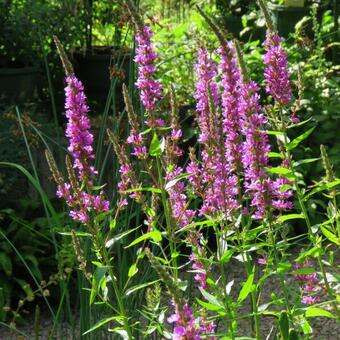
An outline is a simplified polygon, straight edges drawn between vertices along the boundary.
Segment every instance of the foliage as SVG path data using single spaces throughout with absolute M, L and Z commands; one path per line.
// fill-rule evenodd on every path
M 46 0 L 12 0 L 1 0 L 0 5 L 0 22 L 2 35 L 0 36 L 1 66 L 5 66 L 9 67 L 13 66 L 17 66 L 33 65 L 41 63 L 42 56 L 51 52 L 52 36 L 57 35 L 64 39 L 66 44 L 74 45 L 79 37 L 79 31 L 78 22 L 75 16 L 69 11 L 70 9 L 66 2 L 54 2 Z
M 1 293 L 4 299 L 2 303 L 2 310 L 9 314 L 8 318 L 16 322 L 21 318 L 20 311 L 23 307 L 25 302 L 33 302 L 40 293 L 53 283 L 56 283 L 56 277 L 50 270 L 57 267 L 55 260 L 51 254 L 51 247 L 53 243 L 49 237 L 46 227 L 47 222 L 46 218 L 40 217 L 35 217 L 41 208 L 40 201 L 21 200 L 15 210 L 21 210 L 21 217 L 12 209 L 1 209 L 0 248 L 1 267 L 0 270 L 1 276 L 0 285 L 2 289 Z M 33 276 L 40 285 L 41 289 L 34 289 L 35 283 L 32 278 Z M 43 279 L 51 274 L 48 285 Z M 5 315 L 1 314 L 1 320 L 5 320 Z M 45 295 L 49 294 L 47 289 Z

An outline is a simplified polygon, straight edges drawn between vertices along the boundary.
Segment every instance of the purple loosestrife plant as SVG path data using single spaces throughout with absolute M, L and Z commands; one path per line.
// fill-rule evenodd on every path
M 201 182 L 204 187 L 203 204 L 200 210 L 200 215 L 216 215 L 222 212 L 228 217 L 231 211 L 237 207 L 237 203 L 234 197 L 238 194 L 237 187 L 237 177 L 229 175 L 231 168 L 227 162 L 225 156 L 225 139 L 222 124 L 223 126 L 222 116 L 219 108 L 221 102 L 216 81 L 217 65 L 210 60 L 207 49 L 200 48 L 198 52 L 198 61 L 196 67 L 196 73 L 197 79 L 195 97 L 197 101 L 196 109 L 199 113 L 198 122 L 200 130 L 199 138 L 199 142 L 204 145 L 201 156 L 202 162 L 200 174 L 194 173 L 198 166 L 191 161 L 187 170 L 194 178 L 200 176 L 202 180 Z
M 142 27 L 139 27 L 136 35 L 136 41 L 137 45 L 136 54 L 134 61 L 138 64 L 138 78 L 136 84 L 137 87 L 140 91 L 140 97 L 146 111 L 150 114 L 150 118 L 148 119 L 147 124 L 149 127 L 164 126 L 164 121 L 160 119 L 155 119 L 154 114 L 157 102 L 161 97 L 162 88 L 161 83 L 153 78 L 156 69 L 155 62 L 157 58 L 157 54 L 154 50 L 151 43 L 151 39 L 153 35 L 151 29 L 147 24 Z
M 187 204 L 187 197 L 185 193 L 186 189 L 185 185 L 183 181 L 177 181 L 174 179 L 179 176 L 183 173 L 182 167 L 176 167 L 167 173 L 166 180 L 169 184 L 170 181 L 175 181 L 175 182 L 168 190 L 170 202 L 172 213 L 176 226 L 176 227 L 180 228 L 184 227 L 189 224 L 192 220 L 195 214 L 193 210 L 188 209 Z
M 242 160 L 245 171 L 245 188 L 251 197 L 251 205 L 254 210 L 254 218 L 263 218 L 267 209 L 271 208 L 272 195 L 273 189 L 273 183 L 266 173 L 264 168 L 268 166 L 268 154 L 270 151 L 270 147 L 267 133 L 263 130 L 267 120 L 261 111 L 261 107 L 259 103 L 260 97 L 258 93 L 259 89 L 254 81 L 247 82 L 242 79 L 241 88 L 240 109 L 241 113 L 245 118 L 244 126 L 242 132 L 245 138 L 242 149 Z
M 89 221 L 89 214 L 92 210 L 97 213 L 109 211 L 109 202 L 105 200 L 103 191 L 98 195 L 91 194 L 91 190 L 93 186 L 93 178 L 97 173 L 94 167 L 89 162 L 93 162 L 94 156 L 92 144 L 93 142 L 93 136 L 90 131 L 91 126 L 90 121 L 87 115 L 89 111 L 86 101 L 83 85 L 72 73 L 66 77 L 67 85 L 65 89 L 66 103 L 65 101 L 66 115 L 68 119 L 66 131 L 66 136 L 69 141 L 69 145 L 68 149 L 73 158 L 73 165 L 68 165 L 68 170 L 70 179 L 70 183 L 58 184 L 57 196 L 66 200 L 67 204 L 71 207 L 70 217 L 86 225 Z M 73 173 L 73 169 L 76 169 L 77 178 Z M 84 189 L 79 189 L 82 187 L 81 183 L 84 183 Z
M 268 94 L 270 94 L 279 105 L 287 105 L 291 101 L 292 95 L 290 83 L 289 79 L 290 75 L 286 53 L 282 47 L 282 43 L 283 39 L 279 37 L 278 33 L 267 30 L 266 37 L 264 44 L 266 52 L 264 56 L 265 71 L 264 74 L 266 82 L 266 90 Z
M 235 49 L 231 43 L 225 42 L 218 50 L 221 60 L 219 67 L 221 74 L 221 83 L 223 91 L 222 96 L 223 129 L 226 136 L 225 142 L 226 160 L 232 167 L 232 171 L 240 170 L 242 166 L 241 161 L 242 149 L 241 145 L 242 141 L 241 129 L 243 124 L 243 118 L 240 112 L 239 108 L 240 90 L 239 86 L 240 76 L 240 70 L 237 64 L 237 60 L 235 54 Z
M 195 98 L 197 103 L 196 108 L 199 114 L 198 120 L 199 128 L 200 126 L 199 142 L 211 145 L 215 139 L 216 135 L 213 135 L 214 130 L 212 125 L 214 121 L 213 113 L 209 104 L 209 91 L 211 95 L 212 102 L 215 108 L 219 107 L 220 101 L 218 90 L 218 87 L 215 81 L 217 66 L 209 57 L 208 49 L 200 47 L 198 51 L 198 60 L 195 67 L 197 80 Z
M 69 141 L 69 145 L 68 149 L 73 157 L 74 163 L 74 168 L 77 169 L 79 178 L 82 181 L 90 181 L 91 176 L 97 174 L 97 171 L 88 163 L 94 159 L 93 146 L 92 148 L 93 140 L 93 136 L 90 131 L 91 125 L 90 121 L 88 117 L 89 108 L 86 102 L 86 98 L 83 85 L 74 75 L 68 75 L 66 79 L 67 85 L 65 89 L 66 102 L 65 103 L 67 121 L 66 135 Z

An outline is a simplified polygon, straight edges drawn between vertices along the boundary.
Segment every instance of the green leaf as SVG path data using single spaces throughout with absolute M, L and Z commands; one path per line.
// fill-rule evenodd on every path
M 18 279 L 14 278 L 14 279 L 21 287 L 25 293 L 26 295 L 26 299 L 29 301 L 33 301 L 34 299 L 34 294 L 30 285 L 27 281 L 20 279 Z
M 291 267 L 292 266 L 291 263 L 287 262 L 280 262 L 277 267 L 277 272 L 280 273 L 284 273 L 288 271 Z
M 297 269 L 291 272 L 291 274 L 296 275 L 305 275 L 312 274 L 316 272 L 314 268 L 299 268 L 301 269 Z
M 143 241 L 148 239 L 152 239 L 156 243 L 161 241 L 162 240 L 162 236 L 161 232 L 157 230 L 153 230 L 153 231 L 146 233 L 139 237 L 133 241 L 127 246 L 124 248 L 128 248 L 133 246 Z
M 221 218 L 219 217 L 220 218 L 209 219 L 198 222 L 191 223 L 182 228 L 178 229 L 175 233 L 182 233 L 187 230 L 192 228 L 193 227 L 209 226 L 210 227 L 216 225 L 220 222 L 221 222 Z
M 284 222 L 288 220 L 295 219 L 304 219 L 304 216 L 301 214 L 289 214 L 281 216 L 277 219 L 280 222 Z
M 190 174 L 186 173 L 180 175 L 175 177 L 174 179 L 169 181 L 170 182 L 167 182 L 164 189 L 167 190 L 168 190 L 173 186 L 179 181 L 190 176 Z
M 283 340 L 289 340 L 289 322 L 288 317 L 286 312 L 281 312 L 279 319 L 280 330 L 282 337 Z
M 326 238 L 332 242 L 337 245 L 340 245 L 340 241 L 338 237 L 331 232 L 326 228 L 323 226 L 320 227 L 320 228 L 323 234 Z
M 238 297 L 237 302 L 240 303 L 244 300 L 246 299 L 246 298 L 252 290 L 253 289 L 254 271 L 254 267 L 252 271 L 252 272 L 248 277 L 241 290 Z
M 326 310 L 316 307 L 310 307 L 306 310 L 305 315 L 307 317 L 323 317 L 332 318 L 336 318 L 332 313 Z
M 317 161 L 321 159 L 319 158 L 309 158 L 311 159 L 306 159 L 294 162 L 293 165 L 293 167 L 298 167 L 299 165 L 311 163 Z
M 287 150 L 292 150 L 294 149 L 304 140 L 313 132 L 316 127 L 312 127 L 312 128 L 308 130 L 299 136 L 297 137 L 286 145 Z
M 94 302 L 96 295 L 99 291 L 99 289 L 103 281 L 104 279 L 105 281 L 106 276 L 105 276 L 109 268 L 108 266 L 100 266 L 102 267 L 97 267 L 94 272 L 92 280 L 92 288 L 90 296 L 90 304 L 92 304 Z M 115 278 L 111 278 L 112 280 Z
M 316 193 L 319 192 L 329 189 L 330 189 L 340 184 L 340 179 L 337 179 L 337 180 L 330 182 L 326 184 L 320 185 L 308 193 L 304 198 L 304 200 L 306 200 L 308 199 Z
M 197 302 L 203 307 L 207 310 L 214 311 L 223 311 L 223 310 L 220 306 L 207 302 L 205 302 L 201 300 L 198 298 L 196 298 Z
M 136 263 L 135 263 L 131 265 L 128 272 L 128 277 L 130 278 L 134 276 L 138 271 L 138 269 Z
M 147 192 L 162 193 L 162 190 L 158 188 L 150 187 L 141 187 L 139 188 L 134 188 L 123 191 L 124 193 L 139 192 L 145 191 Z
M 82 335 L 85 335 L 90 333 L 100 328 L 106 324 L 111 321 L 117 320 L 121 320 L 121 317 L 119 316 L 114 316 L 112 317 L 111 317 L 101 320 L 98 322 L 92 327 L 88 330 L 83 333 Z
M 4 271 L 7 276 L 11 276 L 12 274 L 12 263 L 10 258 L 6 253 L 2 252 L 0 254 L 0 264 L 2 267 Z
M 132 233 L 141 227 L 136 227 L 132 229 L 130 229 L 117 235 L 113 238 L 114 241 L 118 241 L 122 239 L 128 235 Z
M 110 222 L 109 228 L 111 229 L 109 230 L 114 230 L 116 227 L 116 219 L 112 219 Z
M 274 152 L 269 152 L 268 155 L 269 158 L 282 158 L 282 155 L 280 153 Z
M 301 324 L 302 329 L 304 334 L 307 335 L 307 334 L 311 334 L 313 330 L 308 321 L 306 318 L 303 318 Z
M 152 156 L 156 157 L 161 156 L 162 152 L 161 142 L 158 137 L 156 133 L 154 133 L 153 136 L 150 146 L 149 153 Z
M 308 118 L 307 120 L 293 124 L 289 126 L 288 127 L 288 128 L 292 128 L 299 127 L 307 123 L 313 119 L 313 117 Z
M 202 294 L 209 303 L 218 307 L 224 310 L 224 308 L 222 302 L 218 301 L 217 298 L 210 294 L 202 288 L 200 286 L 199 289 Z
M 230 249 L 226 251 L 225 251 L 220 260 L 220 263 L 224 264 L 225 263 L 229 262 L 229 261 L 234 253 L 234 249 Z
M 126 290 L 125 295 L 127 295 L 127 296 L 137 291 L 152 285 L 160 281 L 159 278 L 158 280 L 154 280 L 154 281 L 142 284 L 135 286 L 132 287 Z
M 78 237 L 91 237 L 92 235 L 92 234 L 84 232 L 75 232 L 75 235 Z M 70 232 L 58 232 L 58 234 L 66 236 L 72 236 L 72 233 Z
M 311 256 L 315 258 L 319 256 L 323 253 L 321 248 L 317 247 L 314 247 L 310 249 L 301 253 L 297 259 L 294 261 L 299 262 L 300 262 L 306 258 L 307 257 Z
M 280 135 L 278 136 L 282 135 L 285 135 L 285 132 L 281 131 L 266 130 L 261 132 L 264 132 L 269 135 Z
M 292 173 L 293 172 L 289 169 L 284 167 L 272 167 L 270 168 L 266 167 L 265 170 L 269 173 L 284 175 L 291 175 Z

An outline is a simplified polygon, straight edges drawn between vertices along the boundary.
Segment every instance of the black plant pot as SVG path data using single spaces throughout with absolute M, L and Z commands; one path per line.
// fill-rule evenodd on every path
M 273 23 L 279 34 L 284 37 L 288 37 L 291 32 L 292 34 L 295 30 L 295 26 L 304 16 L 308 16 L 310 11 L 310 7 L 294 7 L 271 4 L 267 4 L 271 14 L 273 21 Z
M 5 102 L 13 104 L 26 102 L 34 100 L 38 94 L 38 90 L 40 78 L 40 68 L 36 66 L 26 66 L 28 67 L 8 68 L 0 68 L 0 96 Z
M 227 31 L 232 34 L 235 38 L 239 39 L 244 42 L 258 40 L 263 41 L 265 37 L 265 29 L 262 27 L 258 27 L 254 25 L 251 28 L 251 29 L 244 33 L 245 34 L 240 35 L 241 31 L 243 31 L 244 28 L 242 22 L 242 18 L 243 17 L 230 14 L 226 14 L 224 18 L 224 25 Z
M 83 83 L 85 88 L 85 92 L 93 108 L 98 112 L 102 111 L 103 108 L 110 89 L 111 79 L 117 79 L 114 93 L 121 97 L 121 86 L 124 81 L 127 81 L 129 74 L 129 66 L 132 60 L 132 52 L 129 50 L 114 50 L 108 47 L 96 47 L 90 52 L 83 53 L 78 51 L 73 54 L 75 70 L 76 74 Z

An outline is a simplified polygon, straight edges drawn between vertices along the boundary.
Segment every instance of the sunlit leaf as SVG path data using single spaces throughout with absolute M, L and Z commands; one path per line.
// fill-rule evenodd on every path
M 316 127 L 312 127 L 312 128 L 308 130 L 299 136 L 297 137 L 286 145 L 286 147 L 288 150 L 292 150 L 294 149 L 304 140 L 313 132 Z
M 122 318 L 119 316 L 113 316 L 99 321 L 92 327 L 81 335 L 85 335 L 90 333 L 100 328 L 106 324 L 112 321 L 117 320 Z
M 316 307 L 309 307 L 306 311 L 305 313 L 306 317 L 323 317 L 332 318 L 336 318 L 332 313 L 326 310 Z
M 251 292 L 253 288 L 254 272 L 254 268 L 252 272 L 250 275 L 249 275 L 240 292 L 238 297 L 237 302 L 240 303 L 247 298 L 247 297 Z
M 139 237 L 133 241 L 126 247 L 124 248 L 128 248 L 133 246 L 141 242 L 146 240 L 151 239 L 155 242 L 159 242 L 162 240 L 162 236 L 161 232 L 157 230 L 153 230 L 153 231 L 146 233 Z
M 304 216 L 301 214 L 287 214 L 289 215 L 285 215 L 278 217 L 277 221 L 278 220 L 280 222 L 284 222 L 288 220 L 297 219 L 304 219 Z
M 337 245 L 340 245 L 340 241 L 338 237 L 331 232 L 326 228 L 322 226 L 320 228 L 324 236 L 329 240 Z

